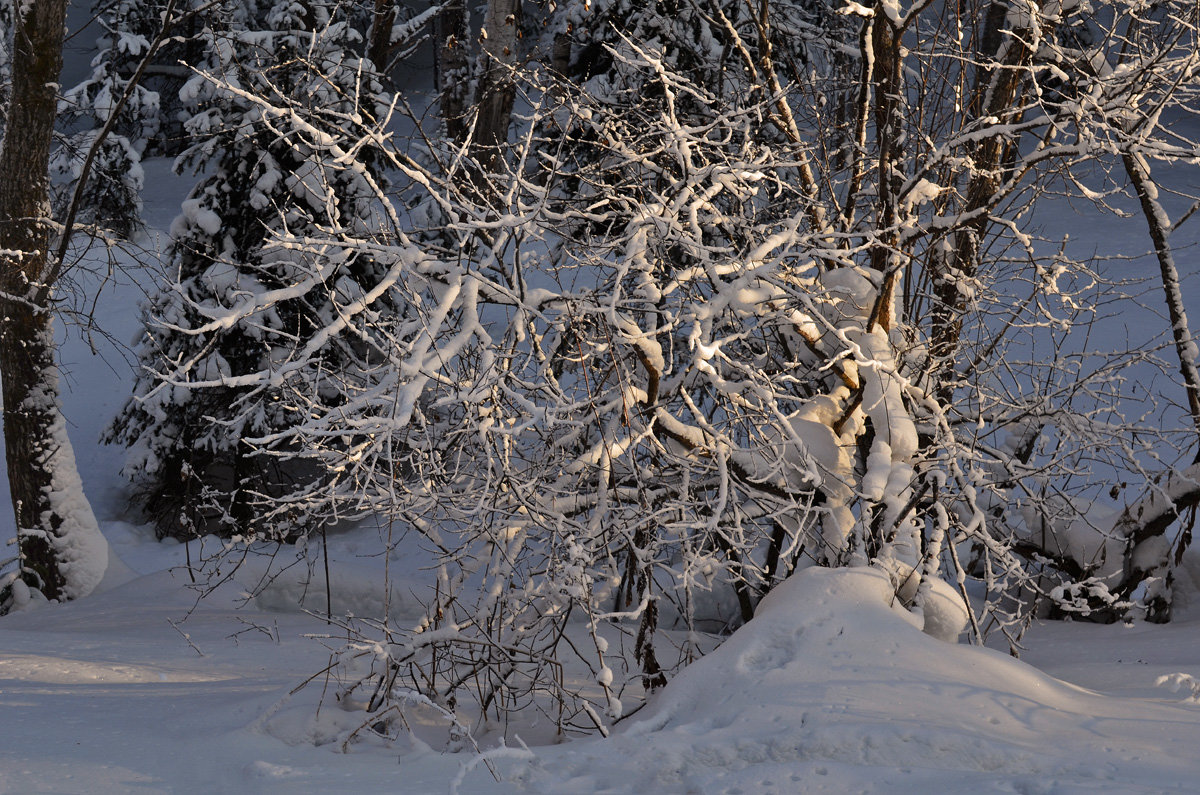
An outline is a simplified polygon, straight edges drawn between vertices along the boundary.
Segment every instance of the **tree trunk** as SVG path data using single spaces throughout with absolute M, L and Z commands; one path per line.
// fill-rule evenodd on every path
M 61 69 L 66 0 L 38 0 L 16 7 L 12 89 L 7 129 L 21 132 L 5 136 L 0 159 L 0 285 L 0 380 L 2 384 L 7 469 L 17 528 L 22 580 L 49 599 L 67 599 L 85 595 L 99 582 L 107 563 L 107 548 L 84 496 L 58 402 L 58 378 L 50 302 L 35 302 L 49 267 L 49 152 L 57 105 L 57 83 Z
M 1195 429 L 1200 438 L 1200 371 L 1197 366 L 1197 347 L 1190 330 L 1179 275 L 1170 241 L 1171 223 L 1158 197 L 1158 189 L 1143 158 L 1135 152 L 1126 152 L 1121 155 L 1124 168 L 1137 194 L 1159 265 L 1162 284 L 1189 412 Z M 1170 495 L 1174 503 L 1155 515 L 1153 521 L 1142 521 L 1142 517 L 1123 517 L 1123 523 L 1129 527 L 1124 575 L 1119 587 L 1122 595 L 1128 595 L 1147 578 L 1160 577 L 1162 583 L 1147 604 L 1147 620 L 1164 623 L 1170 618 L 1172 603 L 1171 585 L 1173 562 L 1177 565 L 1191 540 L 1190 528 L 1182 529 L 1174 544 L 1166 538 L 1166 532 L 1186 507 L 1194 507 L 1198 498 L 1195 489 L 1186 488 L 1181 496 Z M 1200 461 L 1200 451 L 1194 462 Z
M 472 142 L 471 153 L 484 172 L 490 174 L 497 172 L 503 159 L 515 96 L 515 85 L 512 72 L 517 60 L 521 6 L 520 0 L 489 0 L 484 21 L 481 58 L 483 66 L 476 98 L 477 116 Z
M 467 39 L 467 12 L 465 0 L 450 0 L 437 15 L 434 25 L 435 63 L 435 77 L 441 116 L 449 138 L 459 144 L 464 143 L 466 128 L 465 120 L 467 99 L 470 82 Z
M 1190 330 L 1179 275 L 1170 241 L 1171 224 L 1158 198 L 1158 189 L 1144 160 L 1137 153 L 1123 153 L 1122 159 L 1126 172 L 1136 191 L 1160 267 L 1160 274 L 1179 364 L 1179 370 L 1184 383 L 1190 417 L 1200 440 L 1200 371 L 1197 364 L 1198 351 Z
M 1027 84 L 1025 66 L 1031 54 L 1026 42 L 1027 31 L 1006 31 L 1008 3 L 994 2 L 989 5 L 979 37 L 982 49 L 969 104 L 972 118 L 997 118 L 993 132 L 975 143 L 970 159 L 972 168 L 961 213 L 976 219 L 961 226 L 954 235 L 953 254 L 934 276 L 929 367 L 938 395 L 945 406 L 953 401 L 953 383 L 942 383 L 943 378 L 953 379 L 953 360 L 961 341 L 963 319 L 969 291 L 962 282 L 969 282 L 977 276 L 981 249 L 992 222 L 990 210 L 1001 194 L 1001 186 L 1008 178 L 1004 168 L 1018 145 L 1016 139 L 1003 131 L 1004 125 L 1018 120 L 1020 101 Z
M 374 12 L 369 34 L 367 56 L 379 74 L 386 78 L 391 71 L 393 50 L 391 36 L 396 17 L 396 5 L 390 0 L 374 0 Z

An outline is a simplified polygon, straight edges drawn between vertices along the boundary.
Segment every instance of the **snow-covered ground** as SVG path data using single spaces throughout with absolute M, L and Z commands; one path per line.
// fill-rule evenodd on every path
M 109 574 L 96 594 L 71 604 L 28 608 L 0 621 L 0 793 L 226 792 L 429 792 L 655 793 L 966 792 L 1071 793 L 1200 791 L 1200 692 L 1189 685 L 1200 678 L 1200 555 L 1183 572 L 1178 620 L 1168 626 L 1046 623 L 1031 630 L 1021 662 L 996 651 L 951 644 L 922 633 L 908 613 L 889 604 L 890 589 L 882 575 L 869 570 L 807 571 L 778 587 L 751 622 L 713 653 L 687 668 L 609 737 L 538 746 L 545 729 L 513 727 L 503 747 L 496 732 L 480 734 L 486 762 L 473 752 L 452 753 L 422 741 L 342 743 L 363 722 L 364 714 L 340 709 L 320 675 L 329 662 L 325 623 L 300 611 L 299 602 L 323 608 L 323 583 L 305 590 L 301 566 L 253 600 L 243 599 L 261 569 L 251 566 L 199 602 L 184 564 L 202 550 L 155 540 L 150 529 L 131 523 L 119 470 L 123 451 L 98 445 L 95 439 L 128 394 L 131 367 L 125 345 L 137 330 L 137 286 L 118 267 L 94 308 L 95 330 L 78 323 L 64 329 L 64 401 L 83 481 L 112 550 Z M 335 607 L 366 610 L 379 597 L 376 529 L 364 527 L 339 533 L 329 541 Z M 153 228 L 167 228 L 184 189 L 164 161 L 147 162 L 147 219 Z M 98 260 L 95 274 L 80 276 L 86 294 L 109 274 Z M 14 536 L 9 508 L 0 504 L 0 536 Z M 434 726 L 439 718 L 414 708 L 412 720 Z M 1178 690 L 1155 683 L 1171 676 Z
M 883 576 L 871 570 L 810 570 L 780 586 L 752 621 L 716 651 L 683 671 L 651 704 L 620 725 L 612 737 L 547 746 L 493 750 L 495 778 L 473 753 L 447 753 L 417 744 L 354 743 L 344 753 L 339 741 L 363 719 L 322 698 L 320 677 L 293 695 L 291 691 L 328 662 L 324 647 L 303 635 L 326 630 L 323 624 L 286 606 L 287 590 L 240 608 L 236 583 L 195 604 L 182 571 L 183 547 L 154 542 L 140 529 L 112 519 L 104 525 L 115 552 L 132 568 L 105 590 L 79 602 L 16 613 L 0 622 L 0 790 L 13 793 L 202 792 L 476 792 L 611 793 L 986 792 L 1059 793 L 1195 791 L 1200 757 L 1200 708 L 1187 688 L 1175 693 L 1153 683 L 1163 674 L 1200 674 L 1200 627 L 1190 613 L 1171 626 L 1047 625 L 1033 633 L 1028 656 L 1040 669 L 995 651 L 945 643 L 920 632 L 905 611 L 889 606 L 890 586 Z M 354 541 L 350 535 L 333 544 L 335 561 L 352 561 Z

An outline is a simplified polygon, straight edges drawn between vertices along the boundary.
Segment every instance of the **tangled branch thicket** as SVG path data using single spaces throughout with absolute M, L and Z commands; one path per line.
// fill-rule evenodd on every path
M 803 566 L 884 565 L 913 609 L 933 612 L 933 597 L 967 600 L 969 583 L 982 584 L 983 611 L 970 614 L 973 639 L 1001 631 L 1015 648 L 1034 611 L 1168 617 L 1171 571 L 1191 535 L 1176 520 L 1200 498 L 1195 469 L 1177 466 L 1196 441 L 1166 394 L 1130 403 L 1126 368 L 1196 368 L 1186 320 L 1173 319 L 1176 347 L 1099 350 L 1090 336 L 1115 293 L 1132 294 L 1034 223 L 1038 206 L 1072 197 L 1119 207 L 1123 183 L 1111 171 L 1132 161 L 1150 187 L 1153 162 L 1193 165 L 1200 150 L 1173 121 L 1195 119 L 1199 59 L 1194 3 L 857 5 L 822 11 L 711 0 L 678 19 L 702 27 L 711 46 L 682 52 L 679 43 L 594 35 L 581 79 L 566 79 L 533 60 L 511 75 L 520 96 L 505 157 L 476 162 L 470 145 L 430 140 L 397 147 L 382 115 L 344 117 L 354 135 L 335 136 L 298 101 L 222 87 L 252 107 L 273 145 L 302 152 L 305 191 L 330 210 L 302 230 L 272 228 L 263 262 L 288 256 L 301 271 L 292 283 L 192 307 L 193 324 L 169 320 L 169 330 L 205 343 L 251 327 L 270 365 L 213 376 L 190 359 L 158 365 L 156 390 L 226 390 L 246 418 L 279 405 L 294 422 L 244 441 L 261 456 L 321 474 L 257 496 L 255 526 L 307 527 L 373 513 L 422 536 L 439 560 L 425 620 L 402 627 L 387 616 L 349 623 L 348 688 L 369 712 L 398 716 L 413 693 L 449 709 L 466 696 L 497 719 L 531 704 L 546 710 L 560 730 L 601 729 L 626 712 L 621 696 L 662 686 L 674 661 L 663 657 L 660 628 L 734 628 L 781 579 Z M 301 341 L 272 318 L 294 301 L 332 309 Z M 346 173 L 373 191 L 370 223 L 335 211 Z M 1128 505 L 1107 517 L 1091 507 L 1116 481 L 1132 483 Z M 613 625 L 626 631 L 636 669 L 608 639 Z M 372 283 L 342 279 L 345 266 L 370 261 Z M 567 657 L 592 671 L 583 686 L 563 676 Z

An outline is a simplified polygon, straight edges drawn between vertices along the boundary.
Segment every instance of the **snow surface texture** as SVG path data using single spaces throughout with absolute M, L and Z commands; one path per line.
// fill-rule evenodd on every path
M 756 618 L 718 650 L 683 672 L 654 703 L 610 741 L 570 746 L 540 756 L 519 780 L 548 792 L 747 792 L 944 791 L 1065 792 L 1188 790 L 1199 740 L 1193 731 L 1200 716 L 1192 709 L 1105 697 L 1059 681 L 993 650 L 946 645 L 919 633 L 894 601 L 887 576 L 869 569 L 835 571 L 811 569 L 785 583 L 768 597 Z
M 238 792 L 571 793 L 1028 792 L 1061 793 L 1194 791 L 1200 738 L 1200 710 L 1187 693 L 1154 686 L 1156 679 L 1185 668 L 1200 675 L 1200 634 L 1193 620 L 1165 627 L 1053 625 L 1074 633 L 1055 653 L 1065 671 L 1130 692 L 1118 698 L 1075 687 L 995 651 L 945 643 L 919 631 L 896 601 L 887 575 L 874 569 L 810 570 L 779 586 L 753 620 L 716 651 L 684 670 L 651 704 L 622 723 L 612 737 L 524 749 L 513 736 L 505 749 L 484 741 L 500 782 L 470 753 L 448 754 L 427 747 L 356 743 L 344 754 L 334 740 L 363 720 L 327 702 L 314 719 L 319 683 L 290 696 L 288 692 L 328 659 L 319 645 L 300 636 L 324 626 L 309 617 L 236 607 L 237 587 L 216 593 L 183 621 L 191 602 L 183 573 L 152 572 L 70 605 L 20 612 L 0 623 L 0 708 L 0 792 Z M 144 569 L 182 561 L 181 545 L 148 543 L 140 529 L 114 522 L 106 527 L 116 552 Z M 355 558 L 354 542 L 347 536 L 332 551 L 343 559 Z

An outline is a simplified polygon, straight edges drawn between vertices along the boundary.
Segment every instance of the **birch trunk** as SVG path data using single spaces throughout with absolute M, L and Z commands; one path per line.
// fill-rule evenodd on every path
M 486 174 L 496 173 L 503 159 L 515 96 L 513 69 L 517 62 L 518 41 L 521 12 L 521 0 L 490 0 L 485 15 L 482 37 L 482 67 L 476 101 L 478 115 L 472 140 L 471 154 Z

